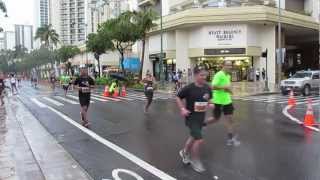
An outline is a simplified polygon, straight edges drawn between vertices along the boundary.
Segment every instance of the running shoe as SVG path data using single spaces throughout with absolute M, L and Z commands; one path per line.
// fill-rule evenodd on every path
M 207 170 L 205 168 L 204 166 L 200 160 L 199 159 L 197 160 L 191 160 L 191 166 L 196 172 L 201 173 Z
M 227 145 L 230 146 L 239 146 L 241 143 L 239 140 L 238 141 L 236 137 L 231 138 L 233 139 L 228 139 L 227 141 Z
M 190 156 L 184 151 L 186 150 L 180 150 L 179 154 L 182 159 L 183 164 L 188 165 L 186 164 L 190 164 L 191 160 L 190 161 Z

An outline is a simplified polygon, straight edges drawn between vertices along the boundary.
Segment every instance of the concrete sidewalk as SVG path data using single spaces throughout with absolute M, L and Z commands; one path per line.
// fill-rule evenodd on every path
M 90 180 L 92 179 L 79 165 L 45 129 L 31 113 L 21 102 L 17 96 L 13 96 L 6 100 L 6 105 L 0 107 L 0 180 L 76 180 Z

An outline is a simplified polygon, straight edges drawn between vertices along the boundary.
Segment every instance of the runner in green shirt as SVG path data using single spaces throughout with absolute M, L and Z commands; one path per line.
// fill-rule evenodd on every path
M 231 84 L 231 74 L 230 76 L 232 69 L 232 61 L 224 61 L 223 66 L 223 67 L 220 71 L 216 73 L 212 81 L 213 97 L 212 102 L 214 103 L 215 107 L 213 111 L 213 117 L 209 118 L 207 122 L 207 123 L 211 123 L 216 122 L 221 119 L 222 112 L 223 113 L 226 121 L 226 125 L 228 132 L 228 138 L 227 145 L 233 146 L 237 146 L 241 144 L 240 143 L 236 138 L 234 134 L 234 123 L 232 118 L 234 109 L 231 96 L 232 95 Z
M 65 97 L 66 97 L 70 84 L 71 80 L 70 76 L 69 76 L 65 74 L 63 74 L 60 78 L 60 84 L 61 84 L 64 91 L 64 93 Z

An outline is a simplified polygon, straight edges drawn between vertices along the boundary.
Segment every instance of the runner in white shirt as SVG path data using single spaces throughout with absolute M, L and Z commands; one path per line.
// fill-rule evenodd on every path
M 16 87 L 17 81 L 14 75 L 15 74 L 12 74 L 10 80 L 11 87 L 12 93 L 13 95 L 18 93 L 17 86 Z

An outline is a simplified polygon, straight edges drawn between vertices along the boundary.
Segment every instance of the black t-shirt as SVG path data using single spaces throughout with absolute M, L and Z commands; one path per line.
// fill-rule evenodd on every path
M 195 113 L 205 113 L 208 103 L 211 98 L 211 90 L 209 86 L 209 85 L 206 84 L 201 87 L 196 86 L 195 83 L 191 83 L 180 90 L 177 95 L 179 98 L 187 100 L 186 101 L 186 109 L 190 111 L 192 114 Z
M 79 77 L 75 80 L 74 85 L 78 85 L 81 89 L 79 89 L 79 96 L 86 95 L 90 95 L 90 86 L 93 86 L 94 84 L 94 80 L 89 76 L 81 76 Z
M 3 79 L 0 79 L 0 92 L 2 92 L 5 88 L 5 84 Z
M 55 76 L 51 76 L 50 78 L 50 82 L 53 83 L 57 82 L 56 81 L 56 77 Z

